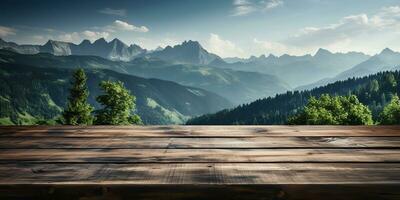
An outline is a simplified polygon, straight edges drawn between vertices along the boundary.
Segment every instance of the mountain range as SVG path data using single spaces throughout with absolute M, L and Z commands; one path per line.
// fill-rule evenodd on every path
M 203 89 L 216 93 L 229 100 L 236 105 L 244 103 L 283 92 L 290 89 L 283 81 L 276 77 L 271 75 L 254 72 L 235 71 L 235 70 L 187 64 L 174 64 L 155 58 L 151 58 L 141 57 L 129 62 L 113 61 L 96 56 L 57 56 L 47 53 L 42 53 L 29 55 L 25 54 L 21 54 L 6 50 L 0 50 L 0 62 L 28 65 L 50 68 L 66 68 L 73 69 L 77 68 L 94 69 L 107 69 L 122 73 L 148 78 L 155 78 L 164 80 L 173 81 L 180 84 Z
M 392 71 L 400 69 L 400 53 L 392 50 L 388 48 L 386 48 L 379 53 L 360 63 L 347 70 L 346 70 L 331 78 L 326 78 L 313 83 L 295 88 L 298 90 L 302 90 L 311 89 L 320 86 L 354 77 L 360 77 L 376 73 L 382 71 Z
M 185 41 L 181 44 L 173 46 L 174 47 L 168 46 L 161 50 L 155 51 L 148 54 L 147 57 L 157 58 L 163 60 L 168 61 L 172 63 L 179 64 L 184 64 L 203 65 L 207 65 L 216 60 L 222 60 L 220 57 L 214 54 L 210 53 L 201 46 L 199 42 L 188 40 L 190 41 Z
M 247 59 L 231 58 L 223 59 L 217 55 L 211 53 L 206 50 L 196 41 L 189 40 L 177 45 L 169 46 L 152 51 L 144 49 L 137 45 L 133 44 L 129 46 L 117 39 L 107 42 L 104 38 L 100 38 L 92 43 L 88 40 L 84 40 L 79 44 L 51 40 L 43 45 L 19 45 L 15 43 L 5 41 L 0 39 L 0 49 L 5 49 L 17 52 L 23 54 L 49 53 L 58 56 L 77 55 L 98 56 L 109 60 L 129 62 L 139 58 L 145 58 L 149 60 L 161 60 L 167 62 L 171 65 L 192 65 L 228 69 L 239 71 L 256 72 L 275 76 L 282 81 L 288 84 L 289 88 L 294 88 L 316 83 L 324 79 L 336 76 L 342 72 L 347 70 L 371 58 L 370 56 L 359 52 L 337 53 L 333 53 L 325 49 L 320 49 L 313 55 L 294 56 L 286 54 L 280 56 L 276 56 L 271 54 L 268 56 L 262 55 L 258 57 L 253 56 Z
M 358 52 L 338 53 L 333 53 L 325 49 L 319 49 L 314 56 L 309 54 L 301 56 L 293 56 L 285 54 L 279 57 L 271 54 L 268 56 L 262 55 L 258 57 L 253 56 L 247 59 L 229 58 L 223 63 L 214 64 L 214 66 L 233 69 L 237 70 L 252 71 L 274 75 L 289 83 L 290 86 L 295 87 L 312 83 L 327 77 L 332 77 L 370 58 L 370 56 Z
M 138 57 L 158 58 L 176 64 L 185 64 L 206 65 L 217 59 L 223 60 L 218 56 L 208 52 L 196 41 L 186 41 L 181 44 L 172 47 L 168 46 L 165 48 L 159 48 L 153 51 L 146 50 L 135 44 L 129 46 L 118 39 L 114 39 L 108 43 L 103 37 L 91 43 L 89 40 L 83 40 L 80 44 L 76 44 L 68 42 L 50 40 L 43 45 L 21 45 L 11 42 L 6 42 L 0 38 L 0 49 L 5 49 L 17 52 L 17 53 L 26 54 L 49 53 L 57 56 L 80 55 L 86 55 L 97 56 L 115 61 L 130 61 Z
M 88 40 L 84 40 L 79 44 L 75 44 L 67 42 L 58 41 L 50 40 L 43 45 L 19 45 L 15 43 L 11 42 L 7 42 L 1 39 L 0 40 L 0 49 L 6 49 L 14 51 L 23 54 L 51 53 L 51 54 L 59 56 L 76 55 L 90 55 L 97 56 L 113 60 L 128 61 L 146 53 L 148 51 L 140 47 L 140 46 L 133 44 L 129 46 L 117 39 L 108 42 L 103 38 L 101 38 L 92 43 Z
M 253 56 L 247 59 L 239 58 L 228 58 L 224 59 L 204 49 L 199 42 L 190 40 L 184 42 L 180 44 L 150 51 L 133 44 L 129 46 L 117 39 L 107 42 L 103 37 L 93 42 L 85 40 L 78 44 L 51 40 L 43 45 L 20 45 L 0 39 L 0 65 L 20 65 L 38 67 L 48 69 L 69 69 L 84 68 L 90 71 L 105 70 L 106 74 L 115 72 L 127 75 L 149 79 L 156 79 L 175 82 L 183 87 L 188 87 L 200 89 L 219 95 L 226 100 L 224 108 L 228 108 L 235 105 L 244 104 L 260 99 L 273 96 L 295 88 L 299 90 L 311 89 L 320 86 L 354 77 L 360 77 L 382 71 L 400 69 L 400 54 L 388 48 L 376 55 L 372 56 L 357 52 L 339 53 L 333 53 L 325 49 L 320 49 L 313 55 L 294 56 L 286 54 L 281 56 L 269 55 Z M 183 114 L 179 111 L 184 116 L 192 116 L 197 114 L 191 113 Z M 184 122 L 183 118 L 179 118 L 177 121 Z M 169 120 L 160 120 L 164 122 Z

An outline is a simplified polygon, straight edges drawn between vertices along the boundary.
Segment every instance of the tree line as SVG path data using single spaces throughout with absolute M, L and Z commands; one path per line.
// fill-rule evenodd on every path
M 138 124 L 142 124 L 140 117 L 133 113 L 135 106 L 135 101 L 136 99 L 134 95 L 130 94 L 130 91 L 126 89 L 121 81 L 114 82 L 110 81 L 103 81 L 98 85 L 104 94 L 97 96 L 96 100 L 103 108 L 96 110 L 88 102 L 89 93 L 87 85 L 87 78 L 83 69 L 77 69 L 73 75 L 72 86 L 69 91 L 70 94 L 68 98 L 67 106 L 62 113 L 62 117 L 59 121 L 63 124 L 68 125 L 119 125 Z
M 332 96 L 325 94 L 319 98 L 311 97 L 306 106 L 297 114 L 289 117 L 288 124 L 297 125 L 371 125 L 375 124 L 390 125 L 400 124 L 400 101 L 397 95 L 393 96 L 391 102 L 385 106 L 383 110 L 380 114 L 379 121 L 375 122 L 373 121 L 370 109 L 359 101 L 356 95 L 342 96 Z
M 383 124 L 387 125 L 396 124 L 400 124 L 400 102 L 397 92 L 399 89 L 400 72 L 383 72 L 376 75 L 360 79 L 350 79 L 332 84 L 309 91 L 305 91 L 301 92 L 297 91 L 281 95 L 277 95 L 274 99 L 279 99 L 283 97 L 282 101 L 275 102 L 270 98 L 258 101 L 272 101 L 277 111 L 284 109 L 285 103 L 291 102 L 293 108 L 290 112 L 284 113 L 276 112 L 275 116 L 281 117 L 285 116 L 285 124 L 300 125 L 364 125 Z M 101 81 L 99 87 L 104 93 L 96 97 L 96 101 L 103 107 L 97 110 L 87 102 L 89 96 L 89 92 L 87 86 L 87 78 L 83 69 L 77 69 L 73 75 L 72 86 L 69 91 L 68 103 L 62 114 L 61 123 L 67 125 L 117 125 L 142 124 L 140 117 L 133 113 L 136 98 L 124 87 L 123 82 Z M 214 115 L 234 113 L 241 109 L 240 116 L 249 119 L 251 119 L 253 113 L 247 113 L 254 108 L 254 104 L 261 103 L 256 101 L 248 105 L 243 105 L 231 110 L 222 111 Z M 266 115 L 258 115 L 250 124 L 259 124 Z M 199 120 L 212 118 L 212 115 L 205 115 Z M 216 119 L 207 124 L 218 124 Z M 337 90 L 331 94 L 327 93 L 333 88 Z M 295 107 L 296 103 L 305 105 Z M 338 95 L 345 93 L 347 88 L 347 95 Z M 272 120 L 274 115 L 268 116 Z M 267 113 L 271 110 L 263 110 Z M 195 119 L 188 122 L 196 122 Z
M 226 109 L 213 114 L 209 114 L 196 117 L 189 120 L 186 124 L 197 125 L 247 125 L 288 124 L 310 124 L 312 120 L 305 121 L 294 120 L 295 116 L 299 115 L 303 112 L 309 112 L 307 116 L 314 116 L 322 117 L 332 124 L 346 124 L 343 116 L 327 120 L 330 116 L 336 112 L 342 112 L 340 109 L 346 109 L 346 102 L 352 102 L 356 99 L 370 111 L 372 118 L 373 124 L 386 124 L 398 122 L 395 112 L 397 105 L 398 94 L 400 94 L 400 71 L 387 71 L 360 78 L 351 78 L 333 83 L 310 90 L 302 91 L 291 91 L 262 99 L 257 100 L 248 104 L 244 104 L 232 109 Z M 312 112 L 318 104 L 310 105 L 308 110 L 305 106 L 313 99 L 319 99 L 324 95 L 330 95 L 330 98 L 335 97 L 339 97 L 331 100 L 331 104 L 343 104 L 339 110 L 332 109 L 314 113 Z M 323 100 L 320 104 L 321 106 L 328 101 Z M 371 124 L 371 120 L 366 120 L 368 123 L 363 124 Z M 351 105 L 348 109 L 355 109 Z M 362 109 L 359 105 L 354 107 Z M 387 116 L 392 116 L 390 120 Z M 322 121 L 317 122 L 322 124 Z M 350 98 L 352 95 L 356 96 Z

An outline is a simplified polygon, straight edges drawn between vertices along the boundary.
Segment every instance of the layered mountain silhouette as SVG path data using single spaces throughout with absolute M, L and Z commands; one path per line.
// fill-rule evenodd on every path
M 50 40 L 43 45 L 20 45 L 0 39 L 0 49 L 7 49 L 23 54 L 50 53 L 57 56 L 78 55 L 88 55 L 97 56 L 116 61 L 130 61 L 138 57 L 149 57 L 156 58 L 178 64 L 185 64 L 206 65 L 217 59 L 223 60 L 220 57 L 214 54 L 210 53 L 201 46 L 199 42 L 190 40 L 174 46 L 168 46 L 165 48 L 158 48 L 153 51 L 148 51 L 135 44 L 129 46 L 118 39 L 114 39 L 108 43 L 104 38 L 100 38 L 92 43 L 88 40 L 84 40 L 79 44 L 75 44 L 68 42 Z
M 345 80 L 349 78 L 360 77 L 376 73 L 382 71 L 391 71 L 400 69 L 400 53 L 392 50 L 388 48 L 386 48 L 379 53 L 371 57 L 365 61 L 358 64 L 351 68 L 340 73 L 332 78 L 326 78 L 318 81 L 314 83 L 298 87 L 295 89 L 301 90 L 310 89 L 330 83 L 337 81 Z
M 285 54 L 279 57 L 271 54 L 268 56 L 262 55 L 258 57 L 253 56 L 247 59 L 229 58 L 227 59 L 225 64 L 215 64 L 215 66 L 247 71 L 253 71 L 275 75 L 281 78 L 294 87 L 314 82 L 326 77 L 331 77 L 360 63 L 368 59 L 370 57 L 362 53 L 355 52 L 343 53 L 333 53 L 325 49 L 319 49 L 314 56 L 308 54 L 301 56 L 293 56 Z
M 109 78 L 126 82 L 128 87 L 138 96 L 138 111 L 148 124 L 160 124 L 183 123 L 190 117 L 212 112 L 242 104 L 243 109 L 250 101 L 260 102 L 262 98 L 270 99 L 277 94 L 283 94 L 295 87 L 299 90 L 309 89 L 354 77 L 361 77 L 379 72 L 400 69 L 400 53 L 387 48 L 372 57 L 359 52 L 333 53 L 325 49 L 320 49 L 313 55 L 294 56 L 286 54 L 279 56 L 271 55 L 252 56 L 246 59 L 240 58 L 222 58 L 204 49 L 199 42 L 189 40 L 177 45 L 160 48 L 151 51 L 134 44 L 128 45 L 117 39 L 110 41 L 101 38 L 93 42 L 84 39 L 80 44 L 50 40 L 42 45 L 21 45 L 0 39 L 0 72 L 3 83 L 8 83 L 12 80 L 34 80 L 39 76 L 38 82 L 12 82 L 22 91 L 13 95 L 25 94 L 18 102 L 23 104 L 8 108 L 13 112 L 11 121 L 18 124 L 21 116 L 50 117 L 46 113 L 58 114 L 64 105 L 66 97 L 68 85 L 63 77 L 67 77 L 75 68 L 85 68 L 89 74 L 89 80 L 97 80 L 88 83 L 89 88 L 96 88 L 100 80 Z M 268 106 L 268 111 L 261 115 L 263 120 L 270 115 L 272 121 L 279 121 L 281 124 L 288 114 L 280 112 L 287 106 L 278 100 Z M 259 117 L 249 117 L 248 113 L 243 116 L 246 124 L 252 121 L 260 121 Z M 39 97 L 29 90 L 44 94 L 31 103 L 27 99 Z M 32 111 L 36 103 L 42 104 L 41 110 Z M 0 94 L 0 100 L 8 97 L 4 94 Z M 2 91 L 13 92 L 4 86 Z M 235 117 L 231 123 L 240 122 Z M 303 102 L 304 98 L 301 94 L 299 102 Z M 25 75 L 23 71 L 30 72 Z M 51 88 L 44 86 L 48 84 Z
M 172 46 L 174 47 L 168 46 L 160 51 L 156 51 L 148 55 L 151 57 L 157 58 L 174 63 L 185 64 L 205 65 L 209 64 L 215 60 L 215 59 L 222 60 L 220 57 L 214 54 L 210 53 L 201 46 L 199 42 L 190 40 L 182 43 L 183 44 Z
M 50 53 L 58 56 L 77 55 L 91 55 L 109 59 L 111 60 L 128 61 L 145 54 L 148 51 L 135 44 L 129 46 L 117 39 L 108 42 L 103 38 L 101 38 L 92 43 L 88 40 L 84 40 L 79 44 L 75 44 L 67 42 L 58 41 L 50 40 L 43 45 L 19 45 L 15 43 L 11 42 L 6 42 L 0 38 L 0 48 L 14 51 L 23 54 Z
M 389 49 L 385 49 L 379 54 L 372 57 L 359 52 L 333 53 L 325 49 L 320 49 L 313 55 L 294 56 L 286 54 L 279 56 L 271 55 L 252 56 L 246 59 L 238 58 L 228 58 L 224 59 L 204 49 L 199 42 L 190 40 L 174 46 L 169 46 L 150 51 L 134 44 L 129 46 L 117 39 L 107 42 L 103 37 L 93 42 L 85 40 L 78 44 L 51 40 L 43 45 L 20 45 L 0 39 L 0 48 L 23 54 L 49 53 L 56 56 L 83 55 L 88 56 L 73 60 L 80 63 L 65 63 L 57 61 L 59 65 L 66 67 L 71 64 L 82 67 L 111 69 L 119 72 L 148 77 L 160 78 L 216 92 L 230 99 L 234 98 L 233 102 L 241 103 L 261 97 L 272 95 L 290 88 L 309 89 L 339 80 L 343 80 L 352 77 L 358 77 L 375 73 L 379 71 L 396 69 L 400 62 L 399 54 Z M 233 85 L 243 89 L 243 94 L 239 98 L 231 92 Z M 41 62 L 39 57 L 30 57 L 29 62 Z M 48 59 L 57 60 L 57 57 L 47 57 Z M 260 91 L 261 87 L 268 88 Z M 99 57 L 107 59 L 102 61 Z M 175 74 L 168 73 L 173 70 Z
M 47 53 L 42 53 L 31 55 L 21 54 L 6 50 L 0 50 L 0 63 L 10 63 L 52 68 L 64 68 L 73 69 L 77 68 L 94 69 L 107 69 L 122 73 L 148 78 L 156 78 L 175 82 L 184 85 L 204 89 L 218 94 L 228 99 L 236 105 L 252 101 L 256 99 L 273 95 L 290 89 L 288 85 L 280 79 L 272 75 L 265 74 L 254 72 L 237 71 L 229 69 L 224 69 L 212 67 L 187 64 L 175 64 L 155 58 L 141 57 L 129 62 L 114 61 L 96 56 L 57 56 Z

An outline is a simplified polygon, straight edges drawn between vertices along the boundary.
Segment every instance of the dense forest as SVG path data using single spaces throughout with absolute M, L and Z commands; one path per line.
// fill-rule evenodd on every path
M 42 124 L 53 124 L 60 115 L 67 104 L 67 100 L 70 95 L 71 80 L 73 75 L 74 70 L 70 69 L 56 68 L 45 68 L 26 65 L 6 63 L 2 63 L 0 70 L 0 124 L 5 125 L 10 125 L 15 124 L 19 125 Z M 173 82 L 156 79 L 148 79 L 115 72 L 110 70 L 100 69 L 87 70 L 87 83 L 89 91 L 88 101 L 96 110 L 102 106 L 94 99 L 104 92 L 99 87 L 99 83 L 104 80 L 122 81 L 124 85 L 132 94 L 136 96 L 136 112 L 141 118 L 144 124 L 180 124 L 185 122 L 188 117 L 211 112 L 215 112 L 224 108 L 230 104 L 227 100 L 213 93 L 201 89 L 183 86 Z
M 361 103 L 367 106 L 371 110 L 374 121 L 378 120 L 379 114 L 383 109 L 385 105 L 389 103 L 394 95 L 400 93 L 400 71 L 393 71 L 391 72 L 382 72 L 372 75 L 360 78 L 351 78 L 344 81 L 340 81 L 310 90 L 302 91 L 289 91 L 283 94 L 279 94 L 274 97 L 270 97 L 258 100 L 248 104 L 244 104 L 233 109 L 226 109 L 213 114 L 204 115 L 196 118 L 190 119 L 187 124 L 197 125 L 200 124 L 210 125 L 212 124 L 221 125 L 225 124 L 229 125 L 234 124 L 250 124 L 254 125 L 263 124 L 286 124 L 289 118 L 301 111 L 311 97 L 319 97 L 324 94 L 336 95 L 355 95 Z

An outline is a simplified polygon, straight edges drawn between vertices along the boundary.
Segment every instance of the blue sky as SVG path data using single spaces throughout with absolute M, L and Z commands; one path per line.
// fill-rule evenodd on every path
M 21 43 L 29 43 L 40 44 L 44 43 L 49 39 L 60 40 L 78 43 L 85 39 L 95 40 L 103 36 L 107 41 L 117 37 L 128 44 L 136 43 L 150 50 L 159 46 L 173 45 L 186 40 L 197 40 L 208 50 L 224 57 L 234 56 L 243 57 L 272 53 L 280 56 L 285 53 L 299 55 L 313 53 L 319 48 L 325 48 L 335 52 L 360 51 L 370 54 L 377 53 L 386 47 L 400 51 L 400 0 L 394 0 L 133 0 L 129 1 L 75 0 L 63 1 L 29 0 L 2 0 L 0 8 L 0 37 L 6 40 Z

